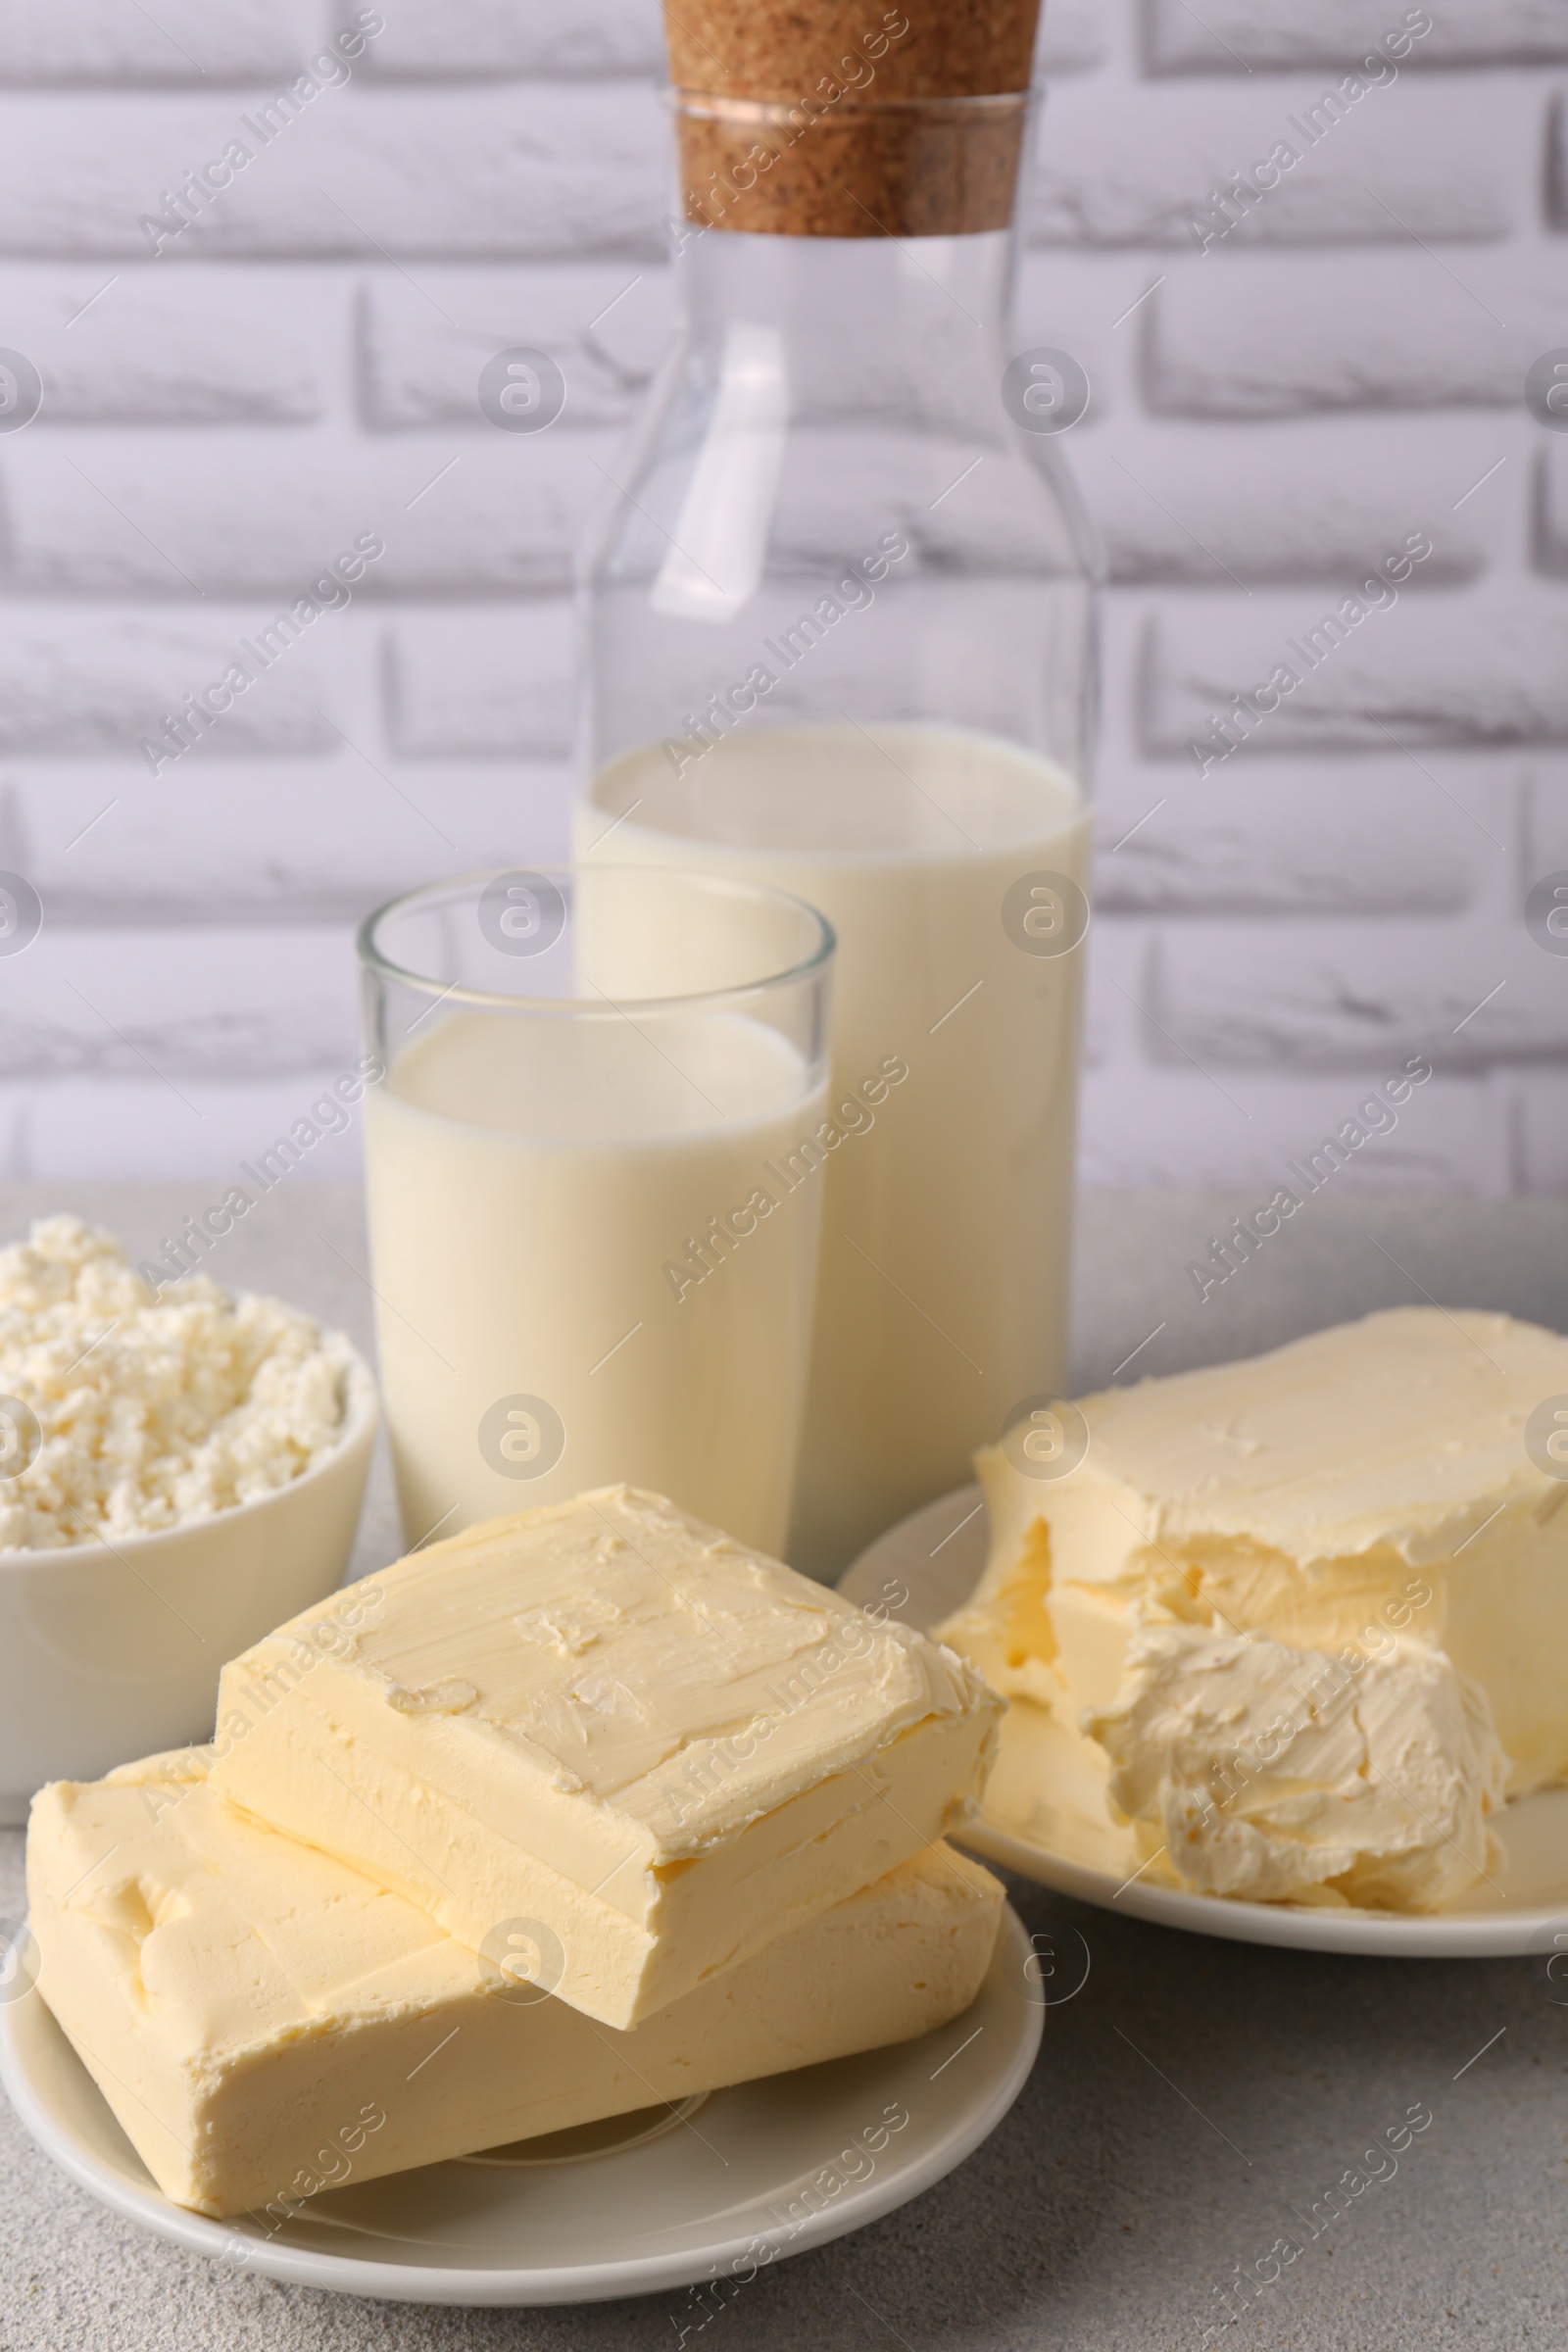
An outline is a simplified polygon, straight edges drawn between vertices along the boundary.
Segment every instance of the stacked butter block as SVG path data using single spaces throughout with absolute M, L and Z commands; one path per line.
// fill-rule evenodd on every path
M 969 2006 L 988 1967 L 1003 1899 L 995 1880 L 939 1842 L 974 1810 L 994 1753 L 1001 1702 L 955 1655 L 692 1522 L 660 1498 L 620 1488 L 473 1529 L 330 1597 L 224 1668 L 214 1748 L 128 1766 L 94 1785 L 54 1784 L 35 1800 L 28 1848 L 29 1898 L 44 1997 L 165 2193 L 216 2216 L 262 2208 L 347 2133 L 357 2181 L 924 2034 Z

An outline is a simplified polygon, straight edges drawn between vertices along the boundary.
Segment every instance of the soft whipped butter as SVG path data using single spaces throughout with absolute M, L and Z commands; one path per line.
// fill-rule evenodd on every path
M 977 1674 L 951 1651 L 891 1620 L 879 1623 L 830 1591 L 692 1520 L 661 1497 L 618 1486 L 475 1528 L 413 1555 L 356 1587 L 370 1623 L 345 1641 L 335 1594 L 223 1668 L 213 1780 L 230 1798 L 271 1826 L 323 1848 L 430 1913 L 447 1932 L 477 1950 L 501 1922 L 521 1917 L 539 1925 L 559 1958 L 555 1982 L 562 1998 L 610 2025 L 628 2028 L 885 1873 L 971 1816 L 993 1757 L 1001 1704 Z
M 1136 1384 L 1079 1400 L 1088 1449 L 1068 1475 L 1033 1477 L 1018 1466 L 1021 1445 L 978 1457 L 993 1528 L 989 1564 L 972 1599 L 938 1631 L 1006 1694 L 1030 1698 L 1075 1729 L 1089 1712 L 1118 1724 L 1125 1786 L 1148 1662 L 1123 1691 L 1135 1628 L 1184 1624 L 1216 1637 L 1264 1636 L 1287 1650 L 1334 1660 L 1358 1689 L 1381 1660 L 1391 1688 L 1411 1645 L 1445 1659 L 1484 1701 L 1511 1795 L 1568 1774 L 1568 1485 L 1538 1464 L 1525 1440 L 1531 1414 L 1568 1390 L 1568 1340 L 1499 1314 L 1416 1306 L 1325 1331 L 1257 1358 Z M 1423 1906 L 1451 1892 L 1446 1866 L 1388 1875 L 1371 1848 L 1349 1870 L 1360 1900 Z M 1233 1892 L 1256 1894 L 1290 1877 L 1290 1844 L 1273 1858 L 1237 1839 Z M 1490 1780 L 1493 1755 L 1486 1742 L 1452 1751 L 1474 1802 Z M 1236 1860 L 1243 1845 L 1257 1858 L 1250 1877 Z M 1469 1833 L 1459 1842 L 1484 1862 Z
M 918 2035 L 962 2012 L 980 1989 L 1001 1916 L 1002 1888 L 985 1871 L 938 1844 L 813 1919 L 788 1927 L 767 1948 L 627 2034 L 605 2029 L 444 1935 L 427 1915 L 344 1866 L 245 1817 L 216 1794 L 201 1750 L 125 1767 L 96 1785 L 53 1784 L 35 1798 L 28 1839 L 28 1894 L 42 1994 L 158 2184 L 172 2199 L 220 2217 L 253 2211 L 269 2235 L 322 2190 Z
M 1111 1706 L 1086 1713 L 1085 1728 L 1112 1760 L 1108 1790 L 1113 1807 L 1136 1824 L 1145 1855 L 1168 1857 L 1176 1875 L 1204 1891 L 1266 1900 L 1324 1892 L 1348 1902 L 1396 1909 L 1432 1909 L 1463 1890 L 1494 1860 L 1489 1817 L 1501 1805 L 1506 1764 L 1484 1698 L 1442 1653 L 1414 1642 L 1396 1642 L 1353 1679 L 1323 1653 L 1174 1624 L 1142 1627 L 1131 1636 L 1124 1684 Z

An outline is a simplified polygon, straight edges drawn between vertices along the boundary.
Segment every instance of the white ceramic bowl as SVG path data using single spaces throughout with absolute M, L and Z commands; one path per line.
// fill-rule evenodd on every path
M 336 1588 L 351 1555 L 376 1431 L 378 1399 L 369 1368 L 339 1335 L 325 1335 L 346 1349 L 344 1424 L 337 1446 L 318 1466 L 261 1497 L 175 1530 L 37 1551 L 0 1552 L 0 1826 L 24 1823 L 31 1794 L 50 1779 L 94 1779 L 122 1762 L 211 1738 L 220 1666 L 268 1632 Z

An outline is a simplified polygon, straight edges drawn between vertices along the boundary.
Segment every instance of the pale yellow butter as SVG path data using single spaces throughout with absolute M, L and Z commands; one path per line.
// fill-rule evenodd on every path
M 1168 1623 L 1134 1633 L 1123 1686 L 1110 1707 L 1086 1712 L 1085 1727 L 1111 1759 L 1111 1804 L 1138 1827 L 1140 1849 L 1202 1891 L 1260 1899 L 1316 1897 L 1324 1889 L 1349 1903 L 1395 1909 L 1434 1909 L 1466 1889 L 1497 1862 L 1491 1820 L 1500 1808 L 1506 1764 L 1481 1694 L 1441 1652 L 1407 1641 L 1366 1663 L 1353 1682 L 1327 1674 L 1331 1660 L 1254 1636 L 1244 1640 Z
M 214 1780 L 258 1818 L 329 1851 L 428 1911 L 451 1934 L 477 1950 L 499 1922 L 522 1915 L 543 1924 L 556 1954 L 560 1996 L 605 2023 L 628 2028 L 884 1874 L 971 1816 L 994 1753 L 1000 1703 L 976 1673 L 951 1652 L 694 1522 L 660 1497 L 617 1487 L 480 1527 L 414 1555 L 297 1618 L 222 1671 Z M 360 1630 L 342 1634 L 347 1599 Z
M 35 1798 L 28 1839 L 29 1919 L 41 1958 L 38 1987 L 158 2184 L 170 2198 L 220 2217 L 269 2208 L 277 2227 L 318 2190 L 544 2133 L 921 2034 L 962 2012 L 980 1989 L 1001 1916 L 1002 1888 L 985 1871 L 938 1844 L 627 2034 L 606 2029 L 447 1937 L 427 1915 L 344 1866 L 245 1817 L 215 1793 L 201 1750 L 125 1767 L 96 1785 L 53 1784 Z
M 1280 1703 L 1297 1723 L 1292 1688 L 1381 1690 L 1385 1717 L 1452 1729 L 1450 1763 L 1465 1784 L 1462 1878 L 1485 1866 L 1475 1807 L 1568 1775 L 1568 1488 L 1526 1443 L 1532 1416 L 1568 1392 L 1568 1340 L 1504 1315 L 1420 1307 L 1383 1312 L 1249 1360 L 1140 1383 L 1080 1400 L 1089 1450 L 1065 1477 L 1028 1477 L 1001 1446 L 979 1457 L 994 1538 L 987 1569 L 971 1600 L 938 1631 L 1006 1694 L 1032 1698 L 1076 1731 L 1091 1711 L 1146 1819 L 1162 1819 L 1183 1782 L 1178 1772 L 1164 1794 L 1136 1749 L 1156 1684 L 1168 1696 L 1171 1662 L 1128 1643 L 1176 1625 L 1235 1643 L 1262 1635 L 1305 1663 L 1284 1668 Z M 1309 1891 L 1322 1856 L 1351 1818 L 1373 1813 L 1349 1788 L 1321 1792 L 1322 1818 L 1307 1821 L 1314 1799 L 1292 1804 L 1302 1852 L 1261 1835 L 1278 1815 L 1262 1804 L 1250 1872 L 1238 1859 L 1249 1840 L 1231 1836 L 1223 1874 L 1236 1893 Z M 1412 1859 L 1386 1873 L 1373 1847 L 1354 1849 L 1342 1874 L 1350 1898 L 1421 1907 L 1452 1897 L 1456 1849 L 1430 1836 L 1425 1875 Z M 1230 1752 L 1241 1752 L 1245 1722 L 1271 1725 L 1280 1708 L 1255 1716 L 1260 1659 L 1235 1657 L 1252 1692 L 1231 1729 Z M 1469 1695 L 1432 1710 L 1433 1685 L 1417 1649 L 1451 1665 Z M 1289 1741 L 1247 1763 L 1253 1783 L 1290 1780 Z M 1193 1755 L 1163 1710 L 1167 1753 Z

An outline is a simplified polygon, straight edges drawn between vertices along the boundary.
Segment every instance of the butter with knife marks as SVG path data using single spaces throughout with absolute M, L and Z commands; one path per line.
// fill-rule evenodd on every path
M 282 1837 L 230 1807 L 212 1787 L 205 1750 L 126 1765 L 94 1785 L 51 1784 L 34 1800 L 27 1843 L 29 1915 L 40 1960 L 37 1987 L 160 2187 L 175 2201 L 220 2217 L 254 2211 L 264 2235 L 310 2214 L 318 2192 L 926 2034 L 963 2011 L 980 1990 L 1000 1922 L 1003 1888 L 986 1871 L 939 1843 L 808 1921 L 628 2034 L 603 2029 L 496 1957 L 473 1954 L 416 1908 L 318 1850 Z
M 970 1817 L 994 1754 L 1000 1703 L 976 1672 L 948 1650 L 892 1620 L 879 1623 L 836 1594 L 690 1519 L 662 1498 L 618 1486 L 471 1529 L 365 1580 L 364 1628 L 323 1652 L 312 1637 L 343 1595 L 306 1612 L 222 1670 L 214 1785 L 260 1820 L 321 1847 L 430 1913 L 447 1932 L 476 1949 L 497 1921 L 522 1915 L 544 1923 L 563 1949 L 560 1997 L 608 2024 L 626 2029 L 884 1874 Z

